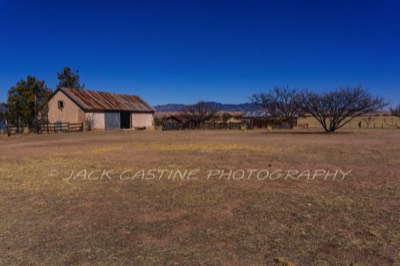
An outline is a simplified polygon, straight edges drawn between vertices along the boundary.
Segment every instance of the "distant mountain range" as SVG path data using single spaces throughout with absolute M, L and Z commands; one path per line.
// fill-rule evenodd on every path
M 251 103 L 231 104 L 225 104 L 214 102 L 208 102 L 216 106 L 220 111 L 225 112 L 238 112 L 253 111 L 260 110 L 260 107 L 256 105 Z M 177 112 L 181 110 L 181 108 L 185 106 L 184 104 L 167 104 L 163 105 L 157 105 L 153 107 L 156 111 L 157 112 Z

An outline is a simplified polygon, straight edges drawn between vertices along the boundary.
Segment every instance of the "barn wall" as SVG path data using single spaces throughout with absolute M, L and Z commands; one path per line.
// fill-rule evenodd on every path
M 48 103 L 49 107 L 48 118 L 50 123 L 54 123 L 58 121 L 73 123 L 77 123 L 81 122 L 81 118 L 80 117 L 82 113 L 81 109 L 62 92 L 58 91 L 50 100 Z M 58 101 L 63 101 L 64 103 L 64 107 L 61 111 L 58 107 Z
M 96 130 L 104 130 L 105 128 L 105 117 L 103 112 L 94 112 L 96 113 L 91 112 L 87 112 L 86 114 L 85 112 L 86 117 L 92 116 L 93 115 L 94 124 L 93 129 Z
M 131 114 L 132 124 L 132 128 L 141 128 L 152 129 L 154 124 L 154 115 L 151 113 L 143 113 L 145 114 L 139 113 L 133 113 Z

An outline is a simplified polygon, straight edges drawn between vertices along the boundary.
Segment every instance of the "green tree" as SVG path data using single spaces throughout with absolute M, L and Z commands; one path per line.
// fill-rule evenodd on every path
M 74 73 L 69 66 L 65 66 L 63 70 L 63 72 L 57 73 L 57 77 L 59 81 L 59 82 L 56 86 L 57 89 L 62 88 L 70 88 L 83 89 L 85 88 L 85 84 L 80 84 L 80 79 L 79 70 L 76 70 Z
M 7 108 L 6 103 L 0 103 L 0 120 L 5 120 L 5 115 Z
M 52 90 L 46 86 L 44 81 L 37 80 L 34 76 L 28 76 L 26 80 L 22 80 L 16 83 L 17 84 L 8 91 L 8 99 L 7 104 L 8 110 L 6 116 L 10 123 L 17 126 L 19 130 L 19 128 L 23 126 L 32 126 L 37 119 L 39 112 L 47 108 L 47 103 L 48 99 L 52 93 Z

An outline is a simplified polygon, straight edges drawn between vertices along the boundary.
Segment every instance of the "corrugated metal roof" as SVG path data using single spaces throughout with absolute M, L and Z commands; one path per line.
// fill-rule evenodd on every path
M 62 88 L 59 90 L 63 92 L 85 111 L 123 111 L 146 112 L 154 112 L 154 110 L 149 104 L 142 100 L 139 96 L 120 94 L 110 93 L 97 91 L 66 88 Z
M 271 114 L 264 110 L 259 110 L 257 111 L 248 111 L 244 113 L 242 117 L 245 118 L 267 118 L 272 117 Z
M 273 116 L 267 111 L 263 110 L 259 110 L 257 111 L 248 111 L 243 113 L 242 118 L 283 118 L 283 116 Z M 298 118 L 299 116 L 300 115 L 297 114 L 293 115 L 293 118 Z
M 174 119 L 182 123 L 185 123 L 192 120 L 196 120 L 195 119 L 189 116 L 188 116 L 177 114 L 178 115 L 173 115 L 166 117 L 166 120 Z

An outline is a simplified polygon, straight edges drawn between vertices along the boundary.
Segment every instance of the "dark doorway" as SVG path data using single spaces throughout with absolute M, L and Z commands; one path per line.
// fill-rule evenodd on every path
M 125 112 L 121 112 L 120 115 L 121 122 L 120 124 L 122 129 L 127 129 L 131 128 L 131 116 L 130 112 L 124 111 Z

